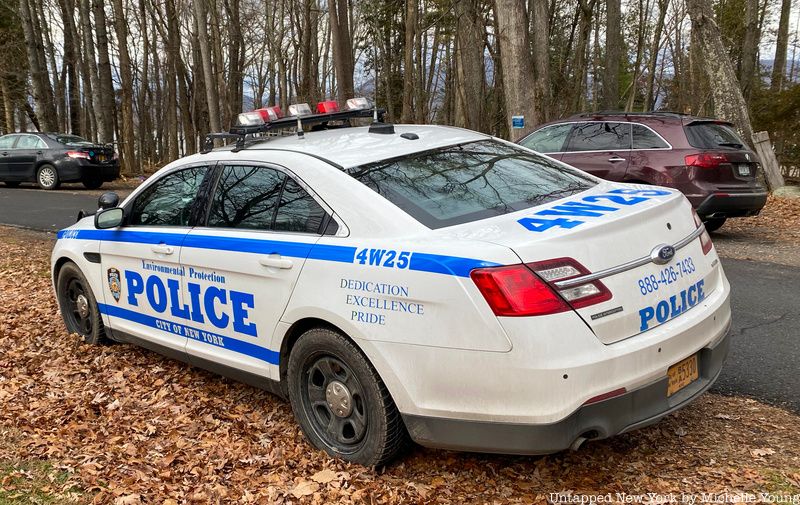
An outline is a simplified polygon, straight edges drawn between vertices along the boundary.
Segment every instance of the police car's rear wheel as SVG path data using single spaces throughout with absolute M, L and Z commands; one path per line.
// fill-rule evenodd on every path
M 290 399 L 295 416 L 304 432 L 314 445 L 337 457 L 367 466 L 383 465 L 399 453 L 406 443 L 407 437 L 401 417 L 385 386 L 378 375 L 360 351 L 344 336 L 330 329 L 318 328 L 308 331 L 300 337 L 290 354 L 287 373 Z
M 77 333 L 82 336 L 85 342 L 92 344 L 98 344 L 107 342 L 96 300 L 89 286 L 88 282 L 78 267 L 72 263 L 67 263 L 60 270 L 57 281 L 57 289 L 59 305 L 67 330 L 71 333 Z

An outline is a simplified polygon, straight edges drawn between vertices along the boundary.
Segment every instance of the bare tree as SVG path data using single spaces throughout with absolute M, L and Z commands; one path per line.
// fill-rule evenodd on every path
M 616 109 L 619 105 L 620 94 L 619 83 L 620 68 L 622 59 L 624 42 L 621 31 L 621 11 L 620 0 L 606 0 L 606 50 L 603 81 L 602 98 L 602 107 L 606 109 Z
M 714 109 L 717 117 L 732 122 L 742 134 L 747 143 L 752 143 L 752 130 L 747 105 L 736 77 L 734 69 L 727 51 L 723 44 L 719 28 L 715 20 L 711 5 L 704 0 L 685 0 L 692 24 L 692 32 L 705 57 L 703 67 L 707 75 L 714 101 Z
M 791 13 L 792 0 L 782 0 L 778 32 L 776 42 L 776 48 L 772 71 L 770 86 L 771 91 L 779 91 L 782 89 L 786 69 L 786 65 L 789 31 L 789 21 Z
M 533 87 L 527 84 L 534 78 L 534 72 L 528 28 L 528 18 L 524 2 L 520 0 L 495 0 L 495 12 L 497 24 L 497 37 L 501 55 L 504 60 L 511 63 L 502 66 L 504 92 L 506 107 L 506 118 L 511 139 L 517 140 L 532 130 L 540 121 L 539 111 L 536 102 Z M 524 128 L 513 128 L 512 116 L 523 116 L 525 121 Z

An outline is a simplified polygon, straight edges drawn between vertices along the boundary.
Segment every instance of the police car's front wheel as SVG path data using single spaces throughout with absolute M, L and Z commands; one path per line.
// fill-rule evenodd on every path
M 323 328 L 314 328 L 301 335 L 290 353 L 287 374 L 290 400 L 296 418 L 305 434 L 315 446 L 336 457 L 367 466 L 380 466 L 390 461 L 405 447 L 408 438 L 400 415 L 388 391 L 375 370 L 353 343 L 337 332 Z
M 91 344 L 99 344 L 107 342 L 101 318 L 96 300 L 87 280 L 75 263 L 66 263 L 59 272 L 56 287 L 59 305 L 67 330 L 71 333 L 77 333 L 82 336 L 85 342 Z

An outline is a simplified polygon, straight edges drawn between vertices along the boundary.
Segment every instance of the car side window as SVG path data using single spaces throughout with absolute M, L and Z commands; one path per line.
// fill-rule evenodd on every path
M 0 138 L 0 149 L 13 149 L 14 143 L 20 135 L 5 135 Z
M 43 141 L 39 138 L 35 136 L 31 135 L 22 135 L 17 143 L 16 148 L 19 149 L 40 149 L 47 148 Z
M 14 142 L 18 136 L 16 135 L 5 135 L 7 136 L 0 137 L 0 149 L 10 149 L 14 146 Z
M 570 137 L 567 152 L 594 151 L 627 150 L 631 148 L 631 132 L 630 123 L 604 122 L 589 122 L 575 124 Z
M 279 171 L 265 167 L 243 166 L 224 166 L 220 178 L 214 193 L 208 218 L 207 226 L 213 227 L 236 228 L 260 230 L 272 230 L 275 212 L 286 176 Z
M 287 178 L 281 197 L 280 205 L 277 211 L 273 230 L 280 231 L 310 233 L 321 233 L 322 224 L 326 215 L 325 211 L 303 187 L 291 178 Z
M 531 134 L 521 141 L 522 146 L 543 153 L 550 153 L 561 152 L 568 135 L 573 125 L 571 124 L 559 124 L 546 127 Z
M 205 166 L 198 166 L 177 171 L 163 177 L 146 188 L 134 201 L 128 223 L 135 226 L 189 226 L 193 206 L 204 177 L 209 169 Z
M 633 149 L 652 149 L 669 148 L 669 145 L 657 134 L 653 130 L 643 125 L 636 124 L 632 125 Z

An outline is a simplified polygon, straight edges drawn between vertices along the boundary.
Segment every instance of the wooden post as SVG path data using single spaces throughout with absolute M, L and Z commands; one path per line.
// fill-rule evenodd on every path
M 764 172 L 767 185 L 770 191 L 774 191 L 784 186 L 784 181 L 779 164 L 774 152 L 770 141 L 768 132 L 762 131 L 753 134 L 752 140 L 756 151 L 760 159 Z

